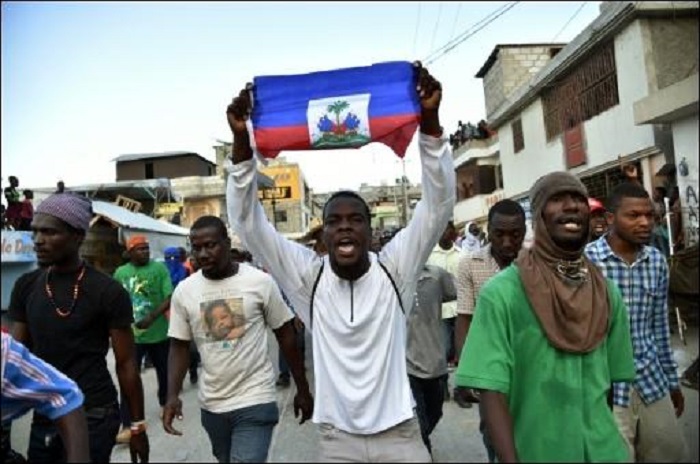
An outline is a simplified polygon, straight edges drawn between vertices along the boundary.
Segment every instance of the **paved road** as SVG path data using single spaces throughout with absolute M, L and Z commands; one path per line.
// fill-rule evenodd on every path
M 176 437 L 165 434 L 158 419 L 159 409 L 156 399 L 156 377 L 152 368 L 142 373 L 146 395 L 146 409 L 151 447 L 151 462 L 216 462 L 211 452 L 209 439 L 200 424 L 197 400 L 197 387 L 190 385 L 186 378 L 182 397 L 184 408 L 184 421 L 178 425 L 185 435 Z M 487 462 L 478 428 L 478 413 L 476 409 L 461 409 L 453 402 L 447 402 L 444 409 L 444 416 L 432 434 L 435 462 Z M 268 460 L 272 462 L 315 462 L 317 449 L 317 427 L 309 422 L 300 427 L 295 421 L 292 405 L 294 386 L 278 390 L 278 402 L 281 414 L 280 422 L 275 430 Z M 698 391 L 685 389 L 686 411 L 681 420 L 693 463 L 698 461 Z M 694 326 L 690 330 L 687 346 L 682 346 L 675 335 L 673 342 L 681 373 L 698 354 L 698 331 Z M 25 416 L 13 426 L 12 440 L 14 449 L 25 453 L 28 439 L 29 416 Z M 115 448 L 112 457 L 113 462 L 130 462 L 128 449 L 124 444 Z M 274 337 L 269 336 L 270 355 L 276 367 L 277 347 Z M 307 340 L 307 364 L 311 365 L 310 340 Z M 311 386 L 313 386 L 312 372 L 308 373 Z

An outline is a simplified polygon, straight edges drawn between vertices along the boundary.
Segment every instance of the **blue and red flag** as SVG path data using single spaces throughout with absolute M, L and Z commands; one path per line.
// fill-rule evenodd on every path
M 263 76 L 254 78 L 252 124 L 256 148 L 265 158 L 274 158 L 282 150 L 299 150 L 356 148 L 372 142 L 380 142 L 390 147 L 399 157 L 403 157 L 420 121 L 420 104 L 416 90 L 416 69 L 411 62 L 387 62 L 369 66 L 285 76 Z

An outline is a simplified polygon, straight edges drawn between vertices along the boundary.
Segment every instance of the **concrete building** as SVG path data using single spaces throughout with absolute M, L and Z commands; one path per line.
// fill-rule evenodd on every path
M 537 178 L 552 171 L 567 170 L 580 177 L 593 197 L 604 199 L 613 187 L 623 180 L 620 164 L 629 162 L 638 166 L 644 186 L 650 191 L 663 180 L 656 175 L 666 163 L 674 164 L 674 148 L 673 131 L 668 123 L 636 125 L 634 110 L 635 103 L 664 88 L 680 82 L 698 70 L 698 2 L 604 2 L 598 17 L 570 43 L 563 47 L 528 81 L 504 99 L 495 90 L 486 90 L 487 82 L 497 81 L 498 60 L 503 59 L 500 52 L 491 65 L 482 70 L 490 126 L 498 131 L 500 160 L 503 174 L 503 193 L 505 197 L 519 199 L 529 212 L 528 190 Z
M 487 139 L 480 140 L 476 139 L 469 140 L 454 152 L 456 177 L 456 200 L 453 217 L 454 222 L 458 229 L 462 228 L 469 222 L 476 222 L 483 227 L 486 223 L 488 211 L 495 203 L 504 198 L 503 183 L 501 169 L 498 136 L 494 136 Z
M 456 202 L 454 212 L 454 223 L 460 230 L 468 222 L 476 222 L 485 229 L 489 209 L 497 202 L 505 197 L 500 152 L 499 137 L 495 135 L 486 139 L 472 139 L 459 146 L 453 153 L 456 173 Z M 494 112 L 511 98 L 515 91 L 528 82 L 564 48 L 566 44 L 560 43 L 535 43 L 533 44 L 500 44 L 495 47 L 475 77 L 483 79 L 483 85 L 487 118 L 491 118 Z
M 121 181 L 165 178 L 170 179 L 192 176 L 211 176 L 215 174 L 216 164 L 196 153 L 183 151 L 174 151 L 172 152 L 137 154 L 122 155 L 115 158 L 116 164 L 116 180 Z
M 678 185 L 683 216 L 683 225 L 685 236 L 685 246 L 691 246 L 699 243 L 698 230 L 699 219 L 698 204 L 699 189 L 698 142 L 699 125 L 698 116 L 698 90 L 700 84 L 696 65 L 693 75 L 672 84 L 662 87 L 634 104 L 634 115 L 636 124 L 670 124 L 673 137 L 675 160 L 675 172 Z

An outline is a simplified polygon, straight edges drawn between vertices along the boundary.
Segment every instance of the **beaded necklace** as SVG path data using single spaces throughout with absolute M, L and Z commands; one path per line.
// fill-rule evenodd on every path
M 56 303 L 54 298 L 54 294 L 51 288 L 50 282 L 51 274 L 53 270 L 53 266 L 50 267 L 46 273 L 45 288 L 46 293 L 56 312 L 60 317 L 64 318 L 70 316 L 74 310 L 79 296 L 80 283 L 81 283 L 85 274 L 86 268 L 83 262 L 81 266 L 79 274 L 73 287 L 73 299 L 69 311 L 62 310 Z

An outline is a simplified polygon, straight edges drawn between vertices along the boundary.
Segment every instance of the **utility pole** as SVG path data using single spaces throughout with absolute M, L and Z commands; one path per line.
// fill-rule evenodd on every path
M 407 184 L 406 186 L 407 180 L 405 166 L 405 159 L 401 158 L 402 170 L 402 175 L 401 179 L 402 195 L 403 202 L 402 215 L 402 226 L 405 227 L 408 221 L 408 205 Z

